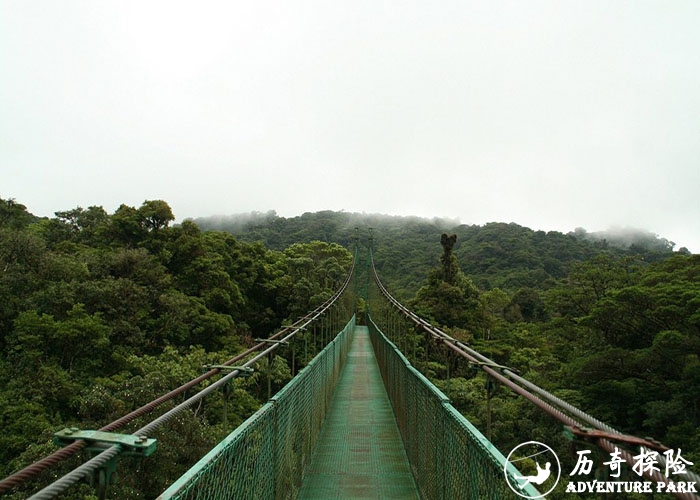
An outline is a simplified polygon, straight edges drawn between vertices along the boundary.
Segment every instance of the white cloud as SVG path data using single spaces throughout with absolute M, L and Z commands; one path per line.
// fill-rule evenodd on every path
M 140 204 L 144 199 L 165 198 L 179 217 L 273 209 L 285 215 L 325 209 L 454 217 L 466 222 L 513 221 L 536 228 L 567 231 L 581 225 L 595 231 L 611 225 L 640 225 L 700 252 L 697 158 L 700 154 L 700 34 L 700 5 L 696 2 L 627 1 L 443 2 L 247 2 L 91 2 L 78 0 L 21 2 L 0 0 L 0 60 L 4 69 L 0 87 L 0 196 L 16 198 L 41 216 L 79 205 L 99 204 L 112 211 L 120 203 Z

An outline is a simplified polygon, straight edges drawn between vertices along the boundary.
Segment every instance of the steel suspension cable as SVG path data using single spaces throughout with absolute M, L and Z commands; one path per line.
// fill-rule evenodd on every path
M 398 309 L 406 316 L 427 331 L 435 338 L 442 341 L 454 350 L 460 354 L 466 354 L 467 359 L 487 371 L 496 373 L 486 365 L 498 366 L 494 361 L 442 331 L 408 309 L 390 294 L 378 277 L 372 255 L 371 262 L 375 281 L 382 294 Z M 605 431 L 620 434 L 617 430 L 555 396 L 542 388 L 522 377 L 506 367 L 501 367 L 500 372 L 516 382 L 541 395 L 546 401 L 563 409 L 596 428 Z
M 373 276 L 378 289 L 391 305 L 431 336 L 483 370 L 488 374 L 550 415 L 573 430 L 581 431 L 581 435 L 588 435 L 584 426 L 571 415 L 603 432 L 599 433 L 590 433 L 598 446 L 611 453 L 617 449 L 612 440 L 654 449 L 667 448 L 647 440 L 623 434 L 592 416 L 564 401 L 505 367 L 499 365 L 492 360 L 452 337 L 408 309 L 390 294 L 379 278 L 374 262 L 373 255 L 370 247 L 370 259 Z M 667 483 L 671 480 L 653 469 L 647 476 L 659 482 Z M 691 493 L 671 493 L 675 498 L 688 499 L 698 499 Z M 700 484 L 700 477 L 691 471 L 685 471 L 688 477 Z M 623 449 L 618 451 L 628 460 L 633 461 L 630 453 Z M 658 460 L 663 467 L 666 461 L 660 456 Z M 530 390 L 539 394 L 542 398 L 535 396 Z
M 248 368 L 267 355 L 278 349 L 282 343 L 293 337 L 331 308 L 347 289 L 355 272 L 356 254 L 350 270 L 342 285 L 332 296 L 311 312 L 299 319 L 292 325 L 283 327 L 280 331 L 268 338 L 279 342 L 272 345 L 262 342 L 229 360 L 224 364 L 228 366 L 265 346 L 269 346 L 241 366 L 241 368 Z M 29 498 L 36 500 L 53 498 L 71 486 L 101 467 L 121 452 L 120 445 L 113 445 Z M 240 370 L 233 370 L 228 374 L 135 432 L 131 435 L 146 436 L 212 392 L 221 387 L 240 374 Z M 73 455 L 84 446 L 84 441 L 77 441 L 6 479 L 10 488 L 43 470 Z M 208 372 L 144 406 L 101 429 L 105 431 L 114 430 L 137 417 L 147 413 L 160 404 L 174 397 L 219 372 L 219 369 L 213 369 Z
M 84 440 L 79 440 L 18 471 L 0 481 L 0 494 L 19 485 L 49 468 L 72 456 L 83 448 L 85 444 Z M 124 416 L 100 428 L 99 431 L 110 432 L 117 430 L 138 417 L 148 414 L 159 406 L 192 388 L 221 371 L 215 368 L 146 404 Z M 259 343 L 223 363 L 223 366 L 229 366 L 263 347 L 265 343 Z M 282 330 L 269 338 L 273 341 L 286 331 Z M 287 329 L 294 327 L 290 325 Z

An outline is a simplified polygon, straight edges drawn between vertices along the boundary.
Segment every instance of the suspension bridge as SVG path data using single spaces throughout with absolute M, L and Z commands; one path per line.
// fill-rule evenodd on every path
M 84 480 L 91 480 L 99 498 L 107 498 L 109 485 L 115 481 L 118 459 L 122 454 L 157 460 L 158 448 L 152 433 L 238 378 L 249 374 L 266 358 L 269 364 L 277 351 L 292 345 L 291 366 L 294 373 L 297 362 L 293 356 L 303 343 L 303 352 L 321 346 L 318 353 L 275 395 L 268 375 L 268 401 L 159 495 L 158 499 L 379 499 L 473 499 L 538 498 L 550 493 L 549 482 L 537 487 L 524 479 L 514 463 L 531 457 L 507 458 L 451 404 L 450 399 L 410 363 L 407 354 L 421 342 L 423 350 L 440 349 L 486 373 L 489 380 L 505 386 L 565 427 L 572 438 L 632 463 L 634 454 L 646 449 L 666 450 L 662 445 L 619 432 L 462 343 L 407 309 L 388 292 L 378 275 L 369 250 L 365 270 L 359 268 L 357 254 L 347 278 L 336 293 L 313 311 L 221 365 L 207 367 L 204 374 L 96 431 L 66 429 L 56 433 L 56 441 L 66 446 L 1 481 L 0 494 L 7 493 L 88 448 L 93 457 L 30 496 L 33 500 L 59 497 Z M 147 417 L 166 402 L 182 398 L 206 380 L 210 384 L 130 434 L 116 433 L 130 422 Z M 666 484 L 671 480 L 653 468 L 643 471 L 648 480 Z M 358 323 L 356 295 L 362 295 L 367 305 Z M 674 492 L 676 498 L 699 499 L 693 492 Z M 700 482 L 700 478 L 688 470 L 687 480 Z

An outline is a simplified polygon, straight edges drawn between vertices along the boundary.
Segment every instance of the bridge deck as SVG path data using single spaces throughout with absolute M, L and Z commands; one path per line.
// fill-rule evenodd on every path
M 402 442 L 370 342 L 367 327 L 356 327 L 354 340 L 345 366 L 339 380 L 311 462 L 306 472 L 299 498 L 304 499 L 354 498 L 359 499 L 418 499 L 419 497 Z

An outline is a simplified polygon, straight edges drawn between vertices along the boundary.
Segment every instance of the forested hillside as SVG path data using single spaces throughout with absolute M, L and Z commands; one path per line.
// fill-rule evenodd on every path
M 479 289 L 469 277 L 460 271 L 449 281 L 439 266 L 431 272 L 427 281 L 408 304 L 415 312 L 445 329 L 502 365 L 510 367 L 532 381 L 623 432 L 643 437 L 649 436 L 675 449 L 682 449 L 684 457 L 697 464 L 700 460 L 700 256 L 678 253 L 650 263 L 640 256 L 620 255 L 605 250 L 584 261 L 572 263 L 568 275 L 543 287 Z M 493 440 L 501 449 L 509 450 L 527 439 L 563 440 L 561 429 L 534 407 L 504 390 L 498 390 L 492 394 Z M 456 405 L 479 428 L 486 430 L 486 379 L 464 363 L 449 367 L 444 355 L 424 361 L 419 353 L 413 362 L 444 389 Z
M 0 479 L 55 450 L 52 433 L 69 425 L 94 430 L 200 375 L 204 364 L 224 362 L 259 337 L 267 337 L 287 319 L 296 319 L 328 298 L 345 279 L 353 256 L 339 244 L 319 242 L 293 243 L 277 252 L 257 243 L 247 243 L 223 232 L 204 232 L 191 221 L 172 227 L 174 216 L 166 201 L 148 200 L 138 208 L 122 205 L 111 215 L 101 207 L 78 208 L 57 213 L 53 218 L 36 218 L 15 200 L 0 200 Z M 158 460 L 149 461 L 145 470 L 125 459 L 119 467 L 133 467 L 110 492 L 113 498 L 153 498 L 267 399 L 254 376 L 235 385 L 226 428 L 220 397 L 178 419 L 175 428 L 158 436 L 162 450 Z M 72 459 L 19 490 L 9 498 L 25 498 L 34 486 L 63 474 L 78 463 Z M 276 363 L 270 368 L 276 389 L 292 376 L 286 363 Z M 72 492 L 79 499 L 91 488 Z
M 273 213 L 189 221 L 174 226 L 174 215 L 165 200 L 149 200 L 139 207 L 121 206 L 111 214 L 99 206 L 58 212 L 54 218 L 36 218 L 15 200 L 0 200 L 0 473 L 3 477 L 52 451 L 51 435 L 65 426 L 97 428 L 200 374 L 203 364 L 221 362 L 289 320 L 297 318 L 328 297 L 346 276 L 357 237 L 362 256 L 371 235 L 378 272 L 392 294 L 424 317 L 496 360 L 622 431 L 655 438 L 682 451 L 684 457 L 698 464 L 700 455 L 700 258 L 650 233 L 589 234 L 581 228 L 569 234 L 536 231 L 514 224 L 459 225 L 457 221 L 326 212 L 285 219 Z M 266 399 L 254 380 L 236 382 L 226 427 L 220 399 L 182 416 L 174 430 L 159 436 L 166 459 L 128 466 L 147 480 L 133 481 L 127 473 L 111 491 L 112 498 L 152 498 Z M 431 353 L 413 359 L 478 427 L 485 431 L 486 384 L 483 375 Z M 561 430 L 524 402 L 499 389 L 491 397 L 494 443 L 506 450 L 527 439 L 561 437 Z M 456 234 L 449 271 L 440 262 L 442 233 Z M 270 366 L 276 389 L 292 376 L 285 362 Z M 9 498 L 20 498 L 51 476 L 47 473 Z M 71 460 L 52 472 L 59 475 L 79 462 Z M 91 491 L 88 486 L 72 493 L 78 498 Z
M 458 225 L 452 221 L 323 212 L 284 220 L 272 213 L 241 218 L 198 221 L 203 225 L 231 231 L 244 239 L 286 244 L 285 238 L 322 239 L 351 244 L 357 226 L 361 243 L 366 244 L 372 227 L 374 255 L 379 274 L 391 293 L 420 314 L 500 363 L 516 369 L 523 375 L 623 432 L 655 438 L 670 447 L 683 449 L 683 457 L 700 464 L 700 257 L 682 248 L 675 252 L 673 243 L 642 230 L 590 234 L 580 228 L 570 233 L 536 231 L 511 223 L 492 223 L 481 226 Z M 505 390 L 496 390 L 491 399 L 493 423 L 492 439 L 503 451 L 534 438 L 563 441 L 562 430 L 534 408 Z M 449 394 L 453 401 L 482 431 L 486 432 L 486 380 L 470 367 L 456 364 L 448 369 L 446 360 L 432 352 L 427 360 L 419 351 L 413 362 Z M 457 235 L 452 256 L 458 269 L 449 280 L 440 264 L 442 232 Z
M 452 220 L 322 211 L 289 218 L 280 217 L 274 212 L 200 218 L 194 221 L 202 228 L 229 232 L 246 241 L 259 241 L 269 248 L 280 250 L 295 242 L 321 241 L 338 243 L 348 248 L 353 247 L 355 235 L 359 236 L 362 245 L 366 245 L 371 229 L 377 266 L 393 294 L 404 299 L 412 298 L 438 261 L 440 236 L 443 232 L 458 235 L 454 252 L 464 272 L 482 289 L 487 290 L 497 287 L 514 291 L 524 287 L 549 288 L 558 280 L 567 276 L 573 263 L 587 260 L 604 250 L 614 256 L 635 255 L 647 261 L 663 259 L 673 254 L 674 243 L 646 231 L 629 229 L 610 232 L 589 233 L 580 227 L 569 233 L 536 231 L 513 223 L 490 223 L 483 225 L 464 225 Z M 683 247 L 680 253 L 689 253 Z

